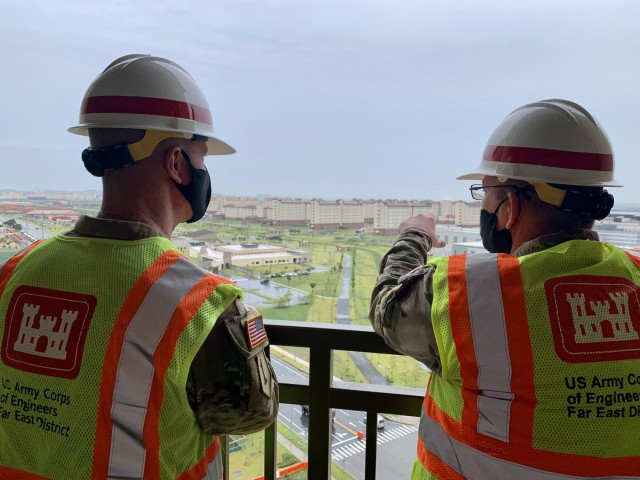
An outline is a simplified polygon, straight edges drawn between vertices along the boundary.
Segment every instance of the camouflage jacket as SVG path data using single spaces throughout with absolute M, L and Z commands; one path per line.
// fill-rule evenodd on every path
M 237 367 L 229 368 L 228 355 L 221 354 L 229 343 L 225 325 L 227 319 L 252 316 L 257 313 L 253 307 L 247 306 L 240 300 L 235 300 L 218 319 L 212 331 L 196 355 L 191 365 L 186 386 L 187 397 L 192 408 L 196 414 L 201 427 L 206 433 L 236 433 L 233 427 L 239 428 L 238 400 L 241 396 L 242 382 L 238 380 Z M 71 236 L 96 237 L 124 240 L 135 240 L 163 235 L 153 227 L 141 223 L 100 219 L 82 215 L 73 229 L 65 234 Z M 263 418 L 251 419 L 251 428 L 245 428 L 244 432 L 256 431 L 255 425 L 262 427 L 259 423 Z M 262 414 L 267 417 L 272 414 L 267 412 Z M 267 365 L 262 368 L 271 369 Z
M 375 331 L 384 338 L 386 343 L 397 351 L 415 358 L 437 373 L 441 371 L 440 359 L 431 321 L 431 305 L 433 298 L 433 275 L 436 267 L 426 265 L 428 253 L 432 245 L 431 239 L 423 230 L 412 228 L 400 234 L 381 262 L 379 275 L 371 297 L 369 319 Z M 523 244 L 513 254 L 520 256 L 541 251 L 569 240 L 581 239 L 598 241 L 598 236 L 595 231 L 579 229 L 571 232 L 562 232 L 537 238 Z

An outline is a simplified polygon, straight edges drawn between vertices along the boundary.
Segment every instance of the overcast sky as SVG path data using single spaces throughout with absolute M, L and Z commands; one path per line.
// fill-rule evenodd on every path
M 113 59 L 128 53 L 148 53 L 173 59 L 191 73 L 207 96 L 212 109 L 216 135 L 238 149 L 237 155 L 207 158 L 215 193 L 251 196 L 261 194 L 307 198 L 468 199 L 468 183 L 454 178 L 476 167 L 488 137 L 501 120 L 519 105 L 547 98 L 566 98 L 582 104 L 601 122 L 613 143 L 618 180 L 626 186 L 612 191 L 618 202 L 640 201 L 640 26 L 640 2 L 636 0 L 437 1 L 425 0 L 210 0 L 177 2 L 160 0 L 30 0 L 2 2 L 0 7 L 2 111 L 0 118 L 0 189 L 40 189 L 73 190 L 99 189 L 102 183 L 84 170 L 79 156 L 88 140 L 65 131 L 77 122 L 80 103 L 88 85 Z

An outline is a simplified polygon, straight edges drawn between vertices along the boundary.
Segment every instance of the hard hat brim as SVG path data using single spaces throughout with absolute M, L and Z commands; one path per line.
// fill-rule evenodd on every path
M 456 177 L 457 180 L 482 180 L 485 176 L 489 176 L 490 174 L 478 171 L 476 172 L 471 172 L 467 174 L 460 176 Z
M 207 137 L 207 155 L 227 155 L 236 153 L 235 149 L 225 142 L 215 137 Z M 68 132 L 79 135 L 88 136 L 88 131 L 89 127 L 86 125 L 77 125 L 67 129 Z M 176 136 L 180 138 L 182 132 L 176 132 Z M 132 129 L 137 127 L 128 127 Z M 95 127 L 98 128 L 105 128 L 103 127 Z
M 225 142 L 215 137 L 209 137 L 206 144 L 207 146 L 207 155 L 227 155 L 236 153 L 236 150 Z
M 556 168 L 542 167 L 534 165 L 525 166 L 516 164 L 493 162 L 482 160 L 479 168 L 456 178 L 458 180 L 482 180 L 485 176 L 496 177 L 502 181 L 506 179 L 569 185 L 600 187 L 621 187 L 624 186 L 611 177 L 610 172 L 600 172 L 594 171 Z

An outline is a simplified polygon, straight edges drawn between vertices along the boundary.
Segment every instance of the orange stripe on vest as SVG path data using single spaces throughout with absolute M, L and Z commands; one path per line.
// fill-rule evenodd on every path
M 202 305 L 221 282 L 218 278 L 208 274 L 200 280 L 185 297 L 175 311 L 171 319 L 165 335 L 154 353 L 155 374 L 152 383 L 147 413 L 143 430 L 143 438 L 146 446 L 147 458 L 145 462 L 145 478 L 160 478 L 159 461 L 159 449 L 158 424 L 159 414 L 164 394 L 164 380 L 167 369 L 172 358 L 176 343 L 186 327 Z M 205 476 L 208 463 L 203 460 L 191 469 L 189 474 L 185 473 L 185 479 L 200 479 Z
M 113 425 L 111 417 L 111 408 L 115 385 L 115 375 L 125 336 L 129 324 L 152 286 L 182 255 L 174 251 L 167 251 L 154 262 L 140 277 L 131 290 L 122 306 L 113 328 L 106 352 L 103 366 L 96 428 L 95 449 L 93 459 L 92 478 L 106 478 L 108 473 L 109 453 L 111 449 L 111 444 Z
M 507 334 L 509 354 L 513 373 L 511 377 L 511 390 L 514 395 L 514 399 L 511 404 L 511 417 L 509 433 L 509 438 L 514 442 L 526 445 L 532 445 L 534 412 L 536 406 L 535 397 L 533 355 L 531 345 L 530 335 L 519 263 L 518 258 L 508 255 L 498 255 L 498 268 Z
M 0 272 L 0 297 L 4 292 L 4 290 L 9 279 L 14 270 L 17 265 L 34 247 L 42 242 L 40 239 L 29 246 L 21 252 L 15 255 L 7 261 Z
M 449 258 L 448 267 L 448 279 L 450 319 L 452 334 L 456 347 L 456 352 L 461 368 L 460 373 L 463 383 L 462 393 L 464 404 L 462 416 L 462 425 L 475 431 L 477 427 L 479 416 L 477 405 L 477 397 L 472 393 L 478 390 L 477 380 L 478 376 L 478 369 L 475 360 L 476 353 L 473 342 L 468 301 L 468 293 L 466 279 L 466 265 L 467 255 L 456 255 Z
M 449 480 L 465 480 L 465 478 L 436 456 L 427 450 L 426 450 L 422 441 L 419 437 L 417 451 L 419 460 L 423 466 L 428 465 L 427 469 L 431 474 L 436 476 L 437 478 Z

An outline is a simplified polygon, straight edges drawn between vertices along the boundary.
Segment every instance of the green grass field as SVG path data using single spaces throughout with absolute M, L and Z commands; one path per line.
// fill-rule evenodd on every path
M 16 254 L 19 250 L 4 249 L 0 249 L 0 263 L 3 262 L 12 256 Z

